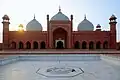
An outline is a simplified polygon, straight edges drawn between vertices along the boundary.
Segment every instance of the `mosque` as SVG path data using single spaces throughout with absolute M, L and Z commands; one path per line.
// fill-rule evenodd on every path
M 110 27 L 110 31 L 102 31 L 99 23 L 96 27 L 96 30 L 93 29 L 95 28 L 94 25 L 88 20 L 87 20 L 86 16 L 85 16 L 83 21 L 79 23 L 77 30 L 78 31 L 73 31 L 73 15 L 69 16 L 71 17 L 69 18 L 64 14 L 62 12 L 60 8 L 58 12 L 58 13 L 54 15 L 51 19 L 49 19 L 49 15 L 47 15 L 47 31 L 43 31 L 42 25 L 38 22 L 35 18 L 29 22 L 26 26 L 26 31 L 23 30 L 23 25 L 20 25 L 20 31 L 9 31 L 9 24 L 10 24 L 9 20 L 10 20 L 8 15 L 5 15 L 1 18 L 3 19 L 2 25 L 3 23 L 3 43 L 0 44 L 2 47 L 2 49 L 7 49 L 24 50 L 43 49 L 116 49 L 116 24 L 117 24 L 116 20 L 117 18 L 113 15 L 109 18 L 110 22 L 109 21 Z

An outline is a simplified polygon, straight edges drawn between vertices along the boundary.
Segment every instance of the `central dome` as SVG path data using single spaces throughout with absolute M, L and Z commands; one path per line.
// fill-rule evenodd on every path
M 68 21 L 70 19 L 60 11 L 62 10 L 60 9 L 59 8 L 59 12 L 50 19 L 53 20 L 63 20 Z
M 34 19 L 29 22 L 26 27 L 26 31 L 42 31 L 42 26 L 35 18 L 34 16 Z
M 86 15 L 84 19 L 78 26 L 78 31 L 93 31 L 94 30 L 94 26 L 93 25 L 90 21 L 86 19 Z

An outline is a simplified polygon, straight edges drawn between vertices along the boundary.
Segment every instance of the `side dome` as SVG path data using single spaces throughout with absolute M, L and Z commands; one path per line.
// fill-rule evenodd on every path
M 94 26 L 90 21 L 86 19 L 86 15 L 84 19 L 81 23 L 79 23 L 78 27 L 78 31 L 93 31 L 94 30 Z
M 34 19 L 29 22 L 26 27 L 26 31 L 42 31 L 42 26 L 35 18 L 34 16 Z
M 50 19 L 53 20 L 62 20 L 69 21 L 69 18 L 61 12 L 61 9 L 59 9 L 59 12 Z

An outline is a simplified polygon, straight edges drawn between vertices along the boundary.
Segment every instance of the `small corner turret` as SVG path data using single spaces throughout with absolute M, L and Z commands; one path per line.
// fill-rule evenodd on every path
M 112 23 L 116 24 L 117 22 L 116 21 L 117 17 L 114 15 L 112 15 L 109 20 L 110 20 L 110 23 L 108 24 L 112 24 Z
M 117 17 L 114 15 L 112 15 L 109 20 L 110 20 L 109 25 L 110 23 L 110 30 L 111 32 L 115 32 L 116 30 L 116 26 L 117 22 L 116 21 Z
M 5 15 L 1 18 L 3 19 L 2 24 L 3 22 L 3 32 L 6 28 L 7 30 L 8 31 L 9 31 L 9 27 L 10 21 L 9 23 L 10 17 L 9 19 L 8 15 Z
M 18 27 L 18 31 L 22 31 L 23 32 L 24 31 L 24 27 L 21 23 Z
M 2 23 L 7 22 L 9 23 L 10 17 L 9 19 L 8 15 L 5 15 L 2 17 L 3 21 Z
M 101 27 L 99 23 L 96 27 L 96 31 L 101 31 Z

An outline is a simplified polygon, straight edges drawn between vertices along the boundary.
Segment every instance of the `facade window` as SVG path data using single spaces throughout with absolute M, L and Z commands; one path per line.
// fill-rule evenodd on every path
M 74 45 L 75 50 L 76 49 L 79 49 L 80 48 L 80 44 L 79 41 L 76 41 Z
M 31 49 L 31 43 L 28 41 L 26 44 L 26 49 Z
M 19 49 L 23 49 L 24 47 L 23 41 L 22 43 L 20 40 L 19 45 Z
M 118 50 L 120 50 L 120 44 L 118 47 Z
M 46 47 L 45 42 L 43 40 L 40 44 L 40 48 L 43 49 L 47 48 Z
M 103 49 L 108 49 L 108 42 L 106 40 L 103 44 Z
M 99 40 L 96 44 L 96 49 L 101 49 L 101 42 Z
M 87 44 L 84 40 L 82 43 L 82 49 L 87 49 Z
M 38 42 L 34 41 L 33 44 L 33 49 L 38 49 Z
M 11 44 L 11 48 L 14 49 L 16 49 L 16 42 L 13 41 Z
M 89 44 L 89 49 L 94 49 L 94 43 L 91 41 Z

